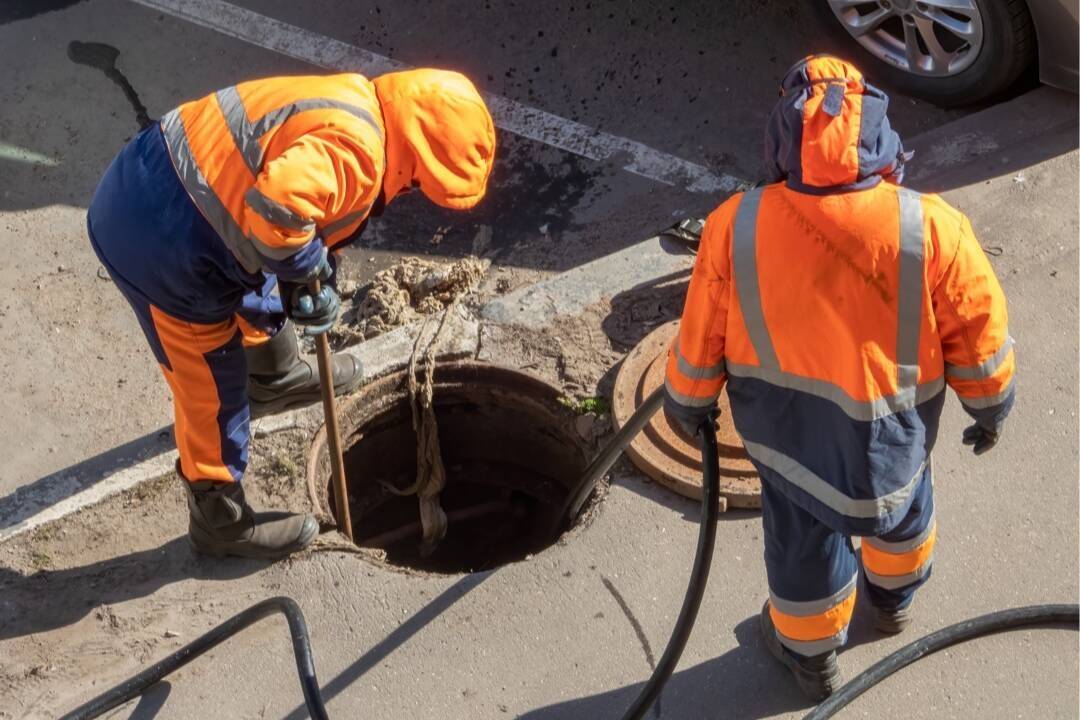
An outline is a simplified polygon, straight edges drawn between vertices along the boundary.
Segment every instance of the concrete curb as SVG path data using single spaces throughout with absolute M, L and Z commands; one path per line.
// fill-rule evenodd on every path
M 172 471 L 178 455 L 172 437 L 172 425 L 123 446 L 121 454 L 111 451 L 51 475 L 0 499 L 0 544 L 34 529 Z M 372 379 L 405 367 L 422 324 L 418 323 L 399 328 L 347 350 L 362 361 L 367 376 Z M 479 323 L 459 310 L 458 316 L 450 319 L 439 355 L 451 358 L 474 357 L 479 349 Z M 323 421 L 321 404 L 310 406 L 257 420 L 252 423 L 252 435 L 263 436 L 291 427 L 315 427 Z
M 547 328 L 556 317 L 578 315 L 586 308 L 605 298 L 610 299 L 621 293 L 658 281 L 666 276 L 688 270 L 693 264 L 694 256 L 681 243 L 662 237 L 653 237 L 491 301 L 481 309 L 481 318 L 500 324 L 514 324 L 536 329 Z

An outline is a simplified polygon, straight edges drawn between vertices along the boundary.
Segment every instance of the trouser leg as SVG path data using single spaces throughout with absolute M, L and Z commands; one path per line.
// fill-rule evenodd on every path
M 152 304 L 121 279 L 114 276 L 117 285 L 135 312 L 145 336 L 173 393 L 175 425 L 174 429 L 182 473 L 191 483 L 205 480 L 234 482 L 242 479 L 248 460 L 249 428 L 249 410 L 246 390 L 247 370 L 240 332 L 234 319 L 211 324 L 189 322 L 173 317 Z
M 882 609 L 902 609 L 910 604 L 917 589 L 928 580 L 932 569 L 936 532 L 931 470 L 929 464 L 914 496 L 910 510 L 896 527 L 878 537 L 869 537 L 862 540 L 861 558 L 867 582 L 867 590 L 872 603 Z
M 762 489 L 765 559 L 770 595 L 770 616 L 780 642 L 791 651 L 804 656 L 814 656 L 837 649 L 845 643 L 856 596 L 857 564 L 850 538 L 833 530 L 793 503 L 780 491 L 767 482 L 762 482 Z

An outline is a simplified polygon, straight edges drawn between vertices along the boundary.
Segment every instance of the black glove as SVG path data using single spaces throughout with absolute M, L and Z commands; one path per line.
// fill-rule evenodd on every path
M 706 422 L 711 422 L 715 428 L 720 412 L 719 408 L 712 408 L 704 418 L 690 419 L 685 418 L 675 413 L 668 412 L 665 406 L 665 415 L 670 425 L 677 427 L 690 438 L 695 438 L 699 436 L 701 429 Z
M 335 272 L 326 253 L 311 275 L 311 279 L 319 279 L 322 284 L 318 294 L 312 294 L 307 282 L 279 281 L 279 286 L 286 314 L 298 325 L 303 327 L 303 334 L 312 336 L 327 332 L 335 323 L 341 308 L 340 298 L 332 282 Z
M 989 429 L 977 423 L 970 426 L 964 430 L 962 441 L 964 445 L 973 445 L 973 451 L 975 455 L 980 455 L 988 451 L 996 445 L 1000 436 L 1002 428 L 999 426 L 995 429 Z

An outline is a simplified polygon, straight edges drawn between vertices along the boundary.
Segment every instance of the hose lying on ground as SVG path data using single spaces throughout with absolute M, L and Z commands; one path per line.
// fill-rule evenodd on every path
M 957 623 L 923 637 L 898 650 L 859 674 L 805 716 L 803 720 L 821 720 L 832 717 L 867 690 L 891 674 L 922 658 L 946 647 L 989 634 L 1025 626 L 1045 624 L 1067 624 L 1077 627 L 1080 623 L 1080 607 L 1076 604 L 1049 604 L 1015 608 L 991 613 Z
M 298 674 L 308 711 L 312 720 L 329 720 L 316 677 L 307 626 L 301 610 L 295 601 L 287 597 L 273 597 L 249 607 L 159 662 L 65 715 L 62 720 L 87 720 L 98 717 L 140 695 L 165 677 L 259 620 L 277 612 L 284 614 L 288 622 Z

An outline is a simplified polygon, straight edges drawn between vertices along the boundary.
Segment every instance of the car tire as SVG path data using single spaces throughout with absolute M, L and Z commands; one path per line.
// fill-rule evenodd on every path
M 963 71 L 949 77 L 933 77 L 915 74 L 877 58 L 856 42 L 833 13 L 826 0 L 817 0 L 814 4 L 821 21 L 831 28 L 831 33 L 844 39 L 871 82 L 875 81 L 909 95 L 919 97 L 944 107 L 958 107 L 991 100 L 1009 90 L 1036 60 L 1036 39 L 1034 25 L 1025 0 L 977 0 L 983 19 L 983 45 L 975 61 Z

